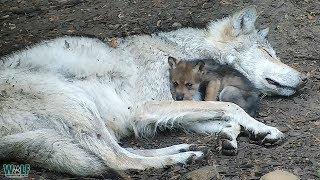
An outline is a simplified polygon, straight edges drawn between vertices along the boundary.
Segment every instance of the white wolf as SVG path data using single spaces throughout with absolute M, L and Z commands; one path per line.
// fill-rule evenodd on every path
M 87 176 L 99 175 L 112 169 L 116 170 L 157 168 L 176 163 L 184 163 L 191 157 L 197 158 L 203 155 L 201 151 L 190 151 L 187 143 L 160 149 L 139 150 L 120 147 L 117 140 L 133 133 L 137 135 L 153 133 L 158 126 L 174 126 L 201 133 L 224 133 L 224 148 L 233 150 L 238 146 L 236 140 L 241 127 L 255 135 L 262 135 L 263 141 L 276 141 L 284 135 L 277 129 L 263 124 L 250 117 L 237 104 L 218 102 L 172 101 L 169 85 L 168 56 L 190 59 L 213 58 L 221 63 L 231 65 L 248 77 L 261 92 L 288 96 L 294 93 L 305 80 L 304 76 L 281 62 L 265 38 L 267 30 L 257 31 L 254 26 L 256 18 L 256 9 L 249 7 L 227 18 L 209 24 L 206 29 L 186 28 L 170 32 L 148 35 L 134 36 L 117 40 L 118 48 L 111 48 L 99 40 L 81 37 L 65 37 L 43 42 L 29 49 L 1 58 L 0 83 L 0 161 L 7 161 L 12 159 L 30 163 L 31 165 L 76 175 Z

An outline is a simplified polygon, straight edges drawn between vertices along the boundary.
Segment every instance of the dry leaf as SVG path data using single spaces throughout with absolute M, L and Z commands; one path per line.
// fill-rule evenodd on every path
M 312 15 L 308 13 L 307 16 L 308 19 L 313 21 L 314 19 L 315 21 L 315 16 L 312 16 Z
M 111 38 L 110 42 L 110 46 L 113 48 L 117 48 L 118 45 L 117 40 L 114 36 L 113 38 Z
M 160 26 L 162 21 L 160 20 L 158 20 L 156 24 L 157 28 L 158 27 Z

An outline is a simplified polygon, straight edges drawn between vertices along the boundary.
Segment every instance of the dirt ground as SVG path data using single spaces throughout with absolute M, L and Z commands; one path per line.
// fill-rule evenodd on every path
M 256 25 L 261 28 L 270 27 L 269 40 L 281 59 L 289 65 L 309 75 L 309 82 L 302 90 L 292 97 L 269 97 L 263 99 L 258 120 L 270 125 L 278 127 L 286 134 L 286 140 L 280 145 L 273 147 L 266 147 L 253 143 L 246 137 L 239 137 L 239 153 L 235 156 L 224 156 L 219 152 L 216 138 L 212 137 L 181 132 L 164 132 L 155 138 L 145 139 L 128 139 L 124 142 L 124 146 L 128 146 L 148 148 L 162 147 L 179 143 L 195 143 L 208 147 L 208 155 L 204 159 L 182 167 L 178 166 L 142 171 L 132 171 L 126 172 L 127 176 L 136 179 L 178 179 L 185 173 L 206 165 L 217 165 L 220 173 L 225 179 L 258 179 L 264 174 L 275 169 L 282 169 L 290 171 L 304 179 L 317 179 L 320 173 L 320 148 L 320 11 L 320 1 L 316 0 L 225 0 L 184 0 L 176 1 L 154 0 L 99 0 L 93 1 L 81 0 L 0 0 L 0 57 L 40 41 L 64 35 L 73 35 L 94 36 L 106 41 L 110 38 L 138 34 L 148 34 L 161 31 L 168 31 L 188 26 L 195 27 L 204 27 L 207 22 L 224 17 L 248 5 L 255 5 L 260 13 Z M 44 170 L 31 171 L 34 176 L 48 178 L 66 178 L 71 176 L 44 172 Z

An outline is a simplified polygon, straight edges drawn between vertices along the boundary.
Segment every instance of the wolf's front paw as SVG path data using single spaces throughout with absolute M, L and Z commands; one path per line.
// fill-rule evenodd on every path
M 235 145 L 236 141 L 232 141 L 225 139 L 221 139 L 220 142 L 221 142 L 220 149 L 221 147 L 221 152 L 223 155 L 230 156 L 235 156 L 237 153 L 237 147 L 236 143 Z
M 255 131 L 246 131 L 249 132 L 249 138 L 252 140 L 256 141 L 260 144 L 268 145 L 272 145 L 278 142 L 284 138 L 284 134 L 276 128 L 268 126 L 261 129 L 259 129 Z

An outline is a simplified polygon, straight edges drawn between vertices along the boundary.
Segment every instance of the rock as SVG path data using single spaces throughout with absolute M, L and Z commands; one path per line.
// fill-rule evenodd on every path
M 157 27 L 161 27 L 160 26 L 162 22 L 161 20 L 158 20 L 156 24 Z
M 119 19 L 121 19 L 125 17 L 124 15 L 120 13 L 118 16 Z
M 270 172 L 261 177 L 260 180 L 300 180 L 298 179 L 300 178 L 295 175 L 289 172 L 281 170 L 277 170 Z
M 218 180 L 223 179 L 220 176 L 216 166 L 205 166 L 193 171 L 187 173 L 181 178 L 184 180 Z
M 269 113 L 265 112 L 258 112 L 258 115 L 261 117 L 268 117 L 269 115 Z
M 10 15 L 6 15 L 2 16 L 2 19 L 6 19 L 10 17 Z
M 16 25 L 12 23 L 7 24 L 9 25 L 9 29 L 12 30 L 14 30 L 16 27 Z
M 181 27 L 183 26 L 179 23 L 178 22 L 174 22 L 172 25 L 172 27 Z
M 109 25 L 108 26 L 108 27 L 114 30 L 118 29 L 120 26 L 120 24 L 111 25 L 113 24 Z
M 297 131 L 293 132 L 291 132 L 288 134 L 292 137 L 296 137 L 301 135 L 303 133 L 301 133 Z

